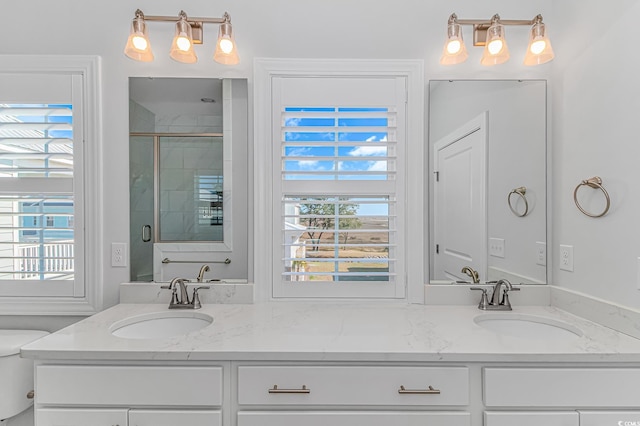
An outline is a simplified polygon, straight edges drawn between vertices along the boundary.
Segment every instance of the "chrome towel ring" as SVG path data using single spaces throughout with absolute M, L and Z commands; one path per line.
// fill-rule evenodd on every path
M 509 207 L 513 214 L 519 217 L 523 217 L 527 215 L 529 207 L 527 199 L 525 195 L 526 193 L 526 187 L 522 186 L 524 187 L 519 187 L 512 190 L 508 195 L 508 203 Z M 525 202 L 525 207 L 524 212 L 520 213 L 514 207 L 512 203 L 512 195 L 515 194 L 521 198 Z M 516 198 L 517 203 L 518 198 Z
M 602 180 L 599 176 L 595 176 L 591 178 L 586 180 L 582 180 L 580 184 L 577 185 L 574 191 L 574 200 L 577 207 L 582 213 L 590 217 L 595 218 L 601 217 L 605 215 L 608 211 L 611 203 L 609 195 L 605 188 L 602 185 Z M 592 188 L 601 190 L 606 198 L 606 206 L 602 212 L 598 214 L 594 214 L 587 211 L 580 205 L 577 198 L 577 194 L 581 186 L 588 186 Z

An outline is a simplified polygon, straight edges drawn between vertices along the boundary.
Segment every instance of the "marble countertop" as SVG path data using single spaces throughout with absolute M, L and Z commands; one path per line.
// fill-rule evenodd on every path
M 621 362 L 640 363 L 640 340 L 550 306 L 516 306 L 510 314 L 533 315 L 550 320 L 559 320 L 580 330 L 584 334 L 567 339 L 528 339 L 493 332 L 476 324 L 474 317 L 488 314 L 472 306 L 441 306 L 370 303 L 316 303 L 279 302 L 260 304 L 205 304 L 202 309 L 193 312 L 210 315 L 215 319 L 211 325 L 186 335 L 163 339 L 127 339 L 113 336 L 110 331 L 113 324 L 125 318 L 150 313 L 168 311 L 166 305 L 154 303 L 144 304 L 122 303 L 23 347 L 22 356 L 41 360 L 124 361 L 206 361 L 231 360 L 258 361 L 304 361 L 377 362 L 386 361 L 409 362 Z

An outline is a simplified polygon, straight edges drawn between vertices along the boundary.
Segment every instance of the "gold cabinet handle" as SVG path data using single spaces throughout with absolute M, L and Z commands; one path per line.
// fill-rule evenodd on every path
M 301 389 L 278 389 L 277 385 L 274 385 L 272 389 L 268 389 L 268 393 L 273 394 L 308 394 L 312 391 L 305 386 L 307 385 L 303 385 Z
M 414 390 L 410 389 L 405 389 L 405 387 L 400 385 L 400 389 L 398 391 L 399 394 L 439 394 L 442 392 L 438 389 L 434 389 L 432 386 L 428 386 L 428 389 L 423 390 L 419 389 Z

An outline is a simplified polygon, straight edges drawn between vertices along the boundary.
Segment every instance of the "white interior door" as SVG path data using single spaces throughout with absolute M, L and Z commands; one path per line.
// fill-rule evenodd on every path
M 488 132 L 488 111 L 471 120 L 462 125 L 453 132 L 436 142 L 434 146 L 434 169 L 436 173 L 436 180 L 434 184 L 434 233 L 436 248 L 434 258 L 434 279 L 469 280 L 469 276 L 461 272 L 463 267 L 468 266 L 479 272 L 481 282 L 487 278 L 487 241 L 486 172 Z

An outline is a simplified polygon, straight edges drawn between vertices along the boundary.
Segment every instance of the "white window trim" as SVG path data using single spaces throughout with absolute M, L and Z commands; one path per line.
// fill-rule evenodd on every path
M 287 76 L 390 76 L 407 77 L 407 148 L 405 197 L 406 201 L 404 220 L 406 224 L 411 224 L 411 232 L 406 232 L 403 241 L 405 252 L 405 280 L 407 284 L 407 298 L 401 301 L 411 303 L 424 303 L 425 252 L 424 213 L 426 209 L 424 190 L 426 164 L 424 130 L 424 73 L 422 60 L 355 60 L 333 59 L 274 59 L 256 58 L 254 62 L 254 171 L 254 205 L 260 212 L 254 216 L 254 263 L 255 299 L 262 302 L 272 300 L 273 272 L 272 249 L 273 245 L 272 234 L 274 223 L 274 192 L 271 178 L 274 174 L 274 163 L 260 160 L 273 158 L 272 127 L 272 78 Z
M 72 55 L 1 55 L 0 60 L 0 73 L 48 73 L 79 74 L 83 76 L 83 87 L 82 112 L 85 142 L 84 147 L 83 195 L 85 232 L 84 247 L 84 263 L 79 270 L 84 269 L 84 277 L 85 289 L 83 297 L 44 297 L 37 294 L 25 297 L 4 297 L 0 294 L 0 315 L 91 315 L 101 310 L 102 306 L 103 251 L 101 247 L 103 239 L 102 224 L 102 198 L 103 178 L 101 161 L 102 153 L 100 94 L 100 58 L 96 56 Z

